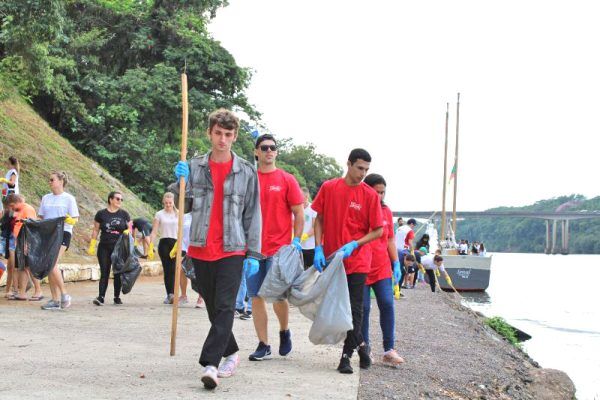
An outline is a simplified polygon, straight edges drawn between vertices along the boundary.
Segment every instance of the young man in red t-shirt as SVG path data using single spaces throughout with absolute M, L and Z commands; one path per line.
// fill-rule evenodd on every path
M 259 342 L 257 350 L 248 357 L 252 361 L 260 361 L 271 358 L 271 350 L 268 339 L 268 322 L 266 302 L 258 293 L 272 262 L 272 257 L 282 246 L 289 245 L 291 241 L 301 253 L 301 239 L 304 223 L 304 197 L 297 181 L 292 175 L 280 169 L 276 168 L 277 144 L 274 137 L 268 133 L 257 138 L 255 146 L 255 156 L 258 163 L 258 176 L 260 188 L 260 200 L 262 216 L 262 254 L 267 258 L 260 261 L 260 268 L 257 274 L 249 276 L 246 280 L 248 295 L 252 300 L 253 321 Z M 273 309 L 279 321 L 280 329 L 279 355 L 286 356 L 292 351 L 291 333 L 288 327 L 289 313 L 289 305 L 287 300 L 273 302 Z M 294 237 L 292 242 L 292 229 Z
M 247 161 L 237 156 L 231 149 L 238 136 L 239 121 L 233 112 L 220 108 L 209 115 L 208 136 L 211 142 L 211 151 L 203 156 L 191 158 L 190 165 L 180 160 L 174 172 L 177 178 L 184 177 L 187 183 L 185 212 L 191 211 L 190 243 L 187 254 L 192 259 L 200 292 L 205 301 L 211 326 L 203 347 L 199 362 L 204 368 L 201 379 L 206 389 L 214 389 L 219 383 L 218 378 L 232 376 L 239 363 L 238 346 L 232 333 L 236 297 L 244 269 L 248 274 L 256 273 L 259 267 L 261 244 L 261 219 L 258 180 L 255 168 Z M 169 190 L 178 193 L 178 184 L 172 184 Z
M 346 272 L 352 313 L 353 329 L 347 333 L 338 370 L 342 373 L 353 373 L 350 360 L 354 350 L 358 349 L 361 368 L 368 368 L 371 364 L 370 355 L 362 337 L 363 301 L 365 281 L 371 267 L 371 247 L 365 245 L 381 236 L 383 232 L 382 214 L 379 197 L 376 192 L 362 181 L 368 172 L 371 160 L 369 153 L 363 149 L 355 149 L 350 152 L 347 164 L 348 171 L 344 177 L 330 180 L 323 183 L 311 207 L 318 213 L 315 223 L 315 254 L 314 265 L 319 271 L 325 266 L 327 257 L 338 251 L 344 252 L 344 264 Z

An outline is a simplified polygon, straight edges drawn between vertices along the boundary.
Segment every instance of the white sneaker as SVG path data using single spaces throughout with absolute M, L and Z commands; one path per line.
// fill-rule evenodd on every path
M 399 368 L 402 363 L 404 363 L 404 359 L 400 356 L 398 355 L 397 351 L 393 349 L 383 354 L 382 360 L 383 364 L 394 368 Z
M 217 370 L 214 366 L 210 366 L 210 365 L 205 367 L 202 374 L 201 379 L 206 389 L 214 389 L 218 384 L 219 383 L 218 378 L 218 374 Z
M 223 378 L 230 377 L 234 374 L 236 369 L 240 362 L 240 358 L 237 352 L 227 357 L 224 361 L 223 361 L 219 367 L 218 372 L 218 377 Z

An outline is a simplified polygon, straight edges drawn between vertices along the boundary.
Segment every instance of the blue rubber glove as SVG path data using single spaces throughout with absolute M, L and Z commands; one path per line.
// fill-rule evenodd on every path
M 339 251 L 343 252 L 344 254 L 344 258 L 348 258 L 352 253 L 353 251 L 359 247 L 357 241 L 353 241 L 344 245 Z
M 256 258 L 247 257 L 244 261 L 243 267 L 246 278 L 250 277 L 258 273 L 259 271 L 259 262 Z
M 292 242 L 292 244 L 298 251 L 302 251 L 301 240 L 301 238 L 299 237 L 295 237 Z
M 322 272 L 323 268 L 326 264 L 326 260 L 324 255 L 322 246 L 316 246 L 315 248 L 314 261 L 313 265 L 317 271 Z
M 399 260 L 397 260 L 393 262 L 393 276 L 394 284 L 398 284 L 400 281 L 401 274 L 400 269 L 400 264 Z
M 189 167 L 186 161 L 179 161 L 176 165 L 174 172 L 178 180 L 179 180 L 182 176 L 187 183 L 189 176 Z

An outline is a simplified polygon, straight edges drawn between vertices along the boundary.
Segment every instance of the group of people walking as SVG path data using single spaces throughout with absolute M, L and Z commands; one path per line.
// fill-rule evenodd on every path
M 404 361 L 395 348 L 394 286 L 412 278 L 410 268 L 416 263 L 413 252 L 399 252 L 391 211 L 384 202 L 387 185 L 383 175 L 368 173 L 372 157 L 365 149 L 355 149 L 349 152 L 346 175 L 323 182 L 312 204 L 308 188 L 301 188 L 294 176 L 276 167 L 278 146 L 276 138 L 268 134 L 257 137 L 255 144 L 255 164 L 240 157 L 232 150 L 240 125 L 238 118 L 229 110 L 219 109 L 209 115 L 207 135 L 211 145 L 210 152 L 175 165 L 175 176 L 186 181 L 185 193 L 180 194 L 178 183 L 171 184 L 163 198 L 163 209 L 156 213 L 152 223 L 139 218 L 133 221 L 123 207 L 124 194 L 116 190 L 108 194 L 107 206 L 96 213 L 88 253 L 97 256 L 101 271 L 98 296 L 92 302 L 99 306 L 105 304 L 111 265 L 111 256 L 120 235 L 139 235 L 144 249 L 142 257 L 154 258 L 154 242 L 158 239 L 158 254 L 164 269 L 165 303 L 170 305 L 174 301 L 175 257 L 177 249 L 181 249 L 193 267 L 200 295 L 197 304 L 205 303 L 211 325 L 201 351 L 199 362 L 203 368 L 201 380 L 207 389 L 216 388 L 220 378 L 232 377 L 240 361 L 239 348 L 232 330 L 235 315 L 254 321 L 257 345 L 255 351 L 247 356 L 250 361 L 260 362 L 273 357 L 272 342 L 268 334 L 267 302 L 258 295 L 278 249 L 292 244 L 302 256 L 306 268 L 313 267 L 320 272 L 327 268 L 328 258 L 339 252 L 343 253 L 353 327 L 347 332 L 337 370 L 343 374 L 353 373 L 351 358 L 357 352 L 360 368 L 369 368 L 373 361 L 369 337 L 370 291 L 374 292 L 381 316 L 380 323 L 383 335 L 383 363 L 397 368 Z M 79 216 L 75 198 L 64 191 L 67 181 L 66 173 L 54 172 L 49 177 L 51 193 L 43 197 L 38 215 L 42 218 L 66 217 L 65 232 L 61 254 L 68 249 L 72 230 Z M 278 356 L 285 357 L 293 351 L 293 336 L 289 321 L 289 303 L 283 299 L 272 304 L 279 328 Z M 55 267 L 50 275 L 52 298 L 42 309 L 68 308 L 71 300 L 65 289 L 59 270 Z M 177 242 L 177 222 L 180 211 L 185 213 L 184 237 L 180 246 Z M 117 273 L 113 282 L 113 303 L 121 304 L 121 281 Z M 414 232 L 410 228 L 400 239 L 409 251 L 413 249 Z M 36 212 L 21 206 L 11 206 L 13 212 L 31 217 Z M 187 278 L 182 274 L 180 303 L 186 303 Z M 177 210 L 175 205 L 179 195 L 185 196 L 184 210 Z M 22 197 L 15 197 L 15 203 L 25 202 Z M 37 285 L 35 295 L 42 298 Z M 406 225 L 415 227 L 414 219 Z

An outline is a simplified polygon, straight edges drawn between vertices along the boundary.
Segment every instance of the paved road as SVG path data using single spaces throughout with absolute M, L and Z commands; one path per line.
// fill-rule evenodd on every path
M 290 318 L 295 348 L 290 356 L 257 363 L 248 361 L 247 356 L 257 347 L 252 321 L 235 320 L 234 331 L 241 348 L 242 361 L 236 376 L 221 380 L 221 385 L 212 393 L 204 390 L 199 379 L 200 367 L 197 361 L 202 343 L 209 327 L 206 311 L 188 306 L 181 308 L 178 331 L 177 356 L 169 357 L 169 344 L 171 307 L 162 304 L 164 288 L 161 277 L 141 278 L 130 295 L 123 296 L 124 305 L 97 307 L 91 304 L 97 290 L 97 282 L 81 282 L 67 286 L 74 297 L 73 307 L 66 311 L 41 311 L 38 303 L 15 302 L 0 298 L 0 351 L 3 363 L 1 399 L 120 399 L 124 398 L 145 399 L 194 399 L 226 394 L 229 399 L 357 399 L 359 374 L 341 375 L 335 370 L 342 346 L 314 346 L 308 340 L 309 321 L 293 308 Z M 278 346 L 277 324 L 270 324 L 270 333 L 273 343 Z M 113 294 L 111 285 L 107 297 Z M 271 322 L 276 320 L 271 311 Z

